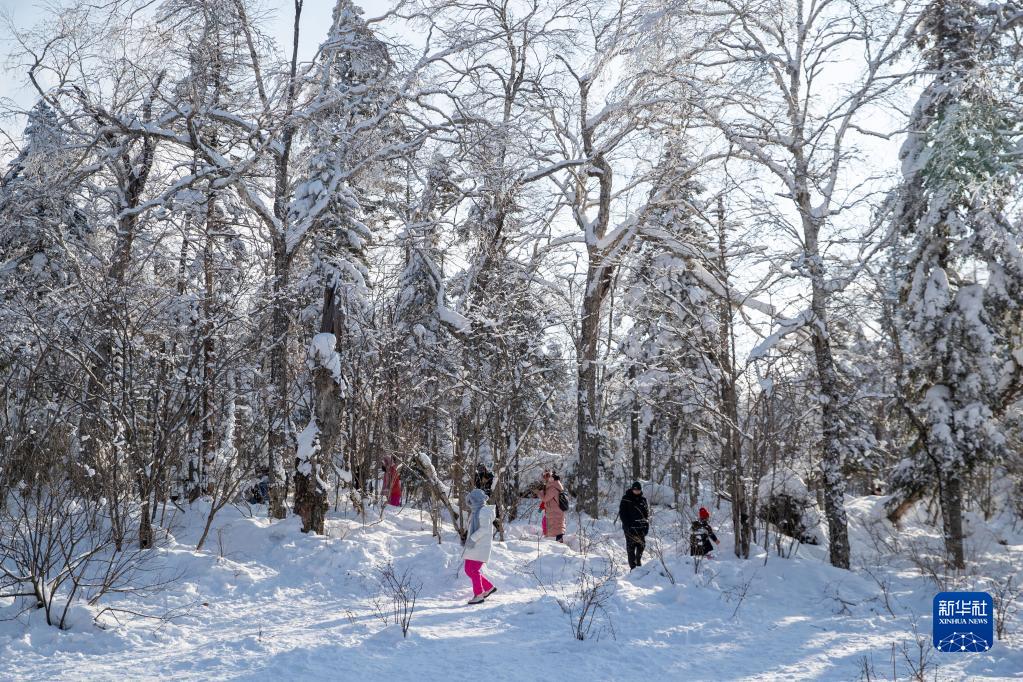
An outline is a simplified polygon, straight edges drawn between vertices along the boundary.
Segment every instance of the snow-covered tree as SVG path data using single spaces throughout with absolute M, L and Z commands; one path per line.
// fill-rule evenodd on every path
M 867 242 L 876 224 L 852 220 L 859 230 L 848 230 L 844 220 L 860 203 L 868 184 L 846 191 L 860 131 L 868 131 L 872 105 L 878 104 L 904 80 L 896 65 L 905 48 L 904 32 L 912 20 L 913 3 L 795 0 L 789 3 L 722 0 L 710 3 L 727 21 L 713 58 L 728 74 L 722 79 L 691 74 L 684 63 L 677 76 L 692 86 L 694 108 L 728 140 L 731 157 L 748 162 L 769 176 L 786 206 L 777 201 L 770 209 L 772 223 L 782 225 L 791 249 L 775 250 L 778 266 L 788 268 L 805 292 L 801 310 L 782 322 L 772 339 L 794 333 L 811 335 L 818 379 L 821 439 L 819 459 L 829 533 L 829 549 L 832 565 L 848 568 L 850 563 L 843 466 L 849 443 L 840 411 L 844 401 L 830 330 L 830 316 L 835 294 L 847 286 L 858 273 L 857 263 L 874 252 L 865 248 L 853 263 L 840 259 L 830 245 Z M 847 62 L 852 54 L 858 55 L 848 69 L 830 68 L 835 61 Z
M 549 335 L 551 317 L 542 297 L 551 295 L 538 271 L 544 263 L 530 248 L 537 238 L 536 229 L 558 210 L 556 202 L 540 188 L 558 167 L 543 152 L 548 125 L 543 106 L 555 79 L 550 67 L 553 56 L 571 49 L 573 1 L 555 0 L 513 5 L 499 0 L 475 0 L 471 3 L 438 1 L 430 3 L 432 25 L 447 47 L 459 52 L 460 59 L 448 61 L 438 80 L 449 85 L 468 124 L 458 130 L 457 151 L 451 159 L 465 178 L 467 214 L 454 221 L 455 251 L 466 251 L 466 266 L 452 273 L 450 291 L 453 308 L 468 321 L 468 332 L 459 335 L 459 364 L 452 402 L 455 429 L 452 475 L 456 492 L 471 484 L 474 465 L 480 460 L 492 467 L 494 502 L 510 515 L 515 513 L 520 480 L 520 455 L 531 447 L 550 422 L 551 384 L 561 364 Z
M 630 453 L 633 478 L 641 478 L 641 453 L 647 444 L 645 475 L 659 482 L 654 466 L 670 472 L 677 487 L 684 463 L 691 470 L 693 464 L 709 451 L 719 400 L 719 371 L 714 358 L 718 340 L 717 298 L 697 272 L 707 274 L 706 264 L 713 260 L 711 235 L 699 214 L 705 209 L 699 196 L 704 190 L 694 178 L 694 168 L 676 141 L 668 146 L 655 173 L 655 181 L 641 230 L 645 240 L 638 249 L 636 263 L 625 286 L 624 309 L 633 322 L 622 343 L 626 366 Z M 655 465 L 650 446 L 656 442 L 667 445 Z
M 406 413 L 400 416 L 412 429 L 411 447 L 427 452 L 435 462 L 438 455 L 450 445 L 448 418 L 439 402 L 453 374 L 451 329 L 462 330 L 466 323 L 450 306 L 444 267 L 443 230 L 447 213 L 457 202 L 460 196 L 448 158 L 437 152 L 429 162 L 420 187 L 413 200 L 403 210 L 401 230 L 397 240 L 404 260 L 398 279 L 393 314 L 396 347 L 391 351 L 397 354 L 402 380 L 411 390 L 403 399 Z
M 28 114 L 21 152 L 10 163 L 0 182 L 0 279 L 3 286 L 20 279 L 20 286 L 15 287 L 23 295 L 32 295 L 32 288 L 20 289 L 32 280 L 41 291 L 65 285 L 74 279 L 82 258 L 87 256 L 87 242 L 91 229 L 85 214 L 74 202 L 75 159 L 60 120 L 50 105 L 41 99 Z
M 898 196 L 897 225 L 906 244 L 902 263 L 898 330 L 905 376 L 903 390 L 918 440 L 897 474 L 896 484 L 910 500 L 926 488 L 936 488 L 942 514 L 948 562 L 959 568 L 964 566 L 963 498 L 968 475 L 980 464 L 998 456 L 1006 441 L 999 418 L 1018 395 L 1022 380 L 1020 297 L 1023 293 L 1023 260 L 1019 251 L 1020 227 L 1011 210 L 1019 198 L 1014 190 L 1021 169 L 1016 148 L 1021 129 L 1020 111 L 1010 102 L 1011 58 L 1002 45 L 999 32 L 981 18 L 982 8 L 971 0 L 936 0 L 928 4 L 914 34 L 930 78 L 913 111 L 908 136 L 902 148 L 903 183 Z
M 318 333 L 313 338 L 308 357 L 313 371 L 313 407 L 310 419 L 299 439 L 295 477 L 295 510 L 303 519 L 303 530 L 322 533 L 327 503 L 327 463 L 341 444 L 343 408 L 352 388 L 341 370 L 339 350 L 364 339 L 360 329 L 367 319 L 369 273 L 366 252 L 372 236 L 366 221 L 362 196 L 371 190 L 379 164 L 364 165 L 372 146 L 386 145 L 392 135 L 393 66 L 385 44 L 372 33 L 361 16 L 361 10 L 348 0 L 341 0 L 335 5 L 332 26 L 320 50 L 320 67 L 314 71 L 316 95 L 307 111 L 312 123 L 303 134 L 309 146 L 310 157 L 305 180 L 297 186 L 290 210 L 292 221 L 299 221 L 319 204 L 327 204 L 319 212 L 310 231 L 317 280 L 322 282 L 322 300 Z
M 72 441 L 74 391 L 62 382 L 81 378 L 66 354 L 56 351 L 69 345 L 66 331 L 81 325 L 83 300 L 77 291 L 83 280 L 89 277 L 95 238 L 92 221 L 78 205 L 82 195 L 69 136 L 54 109 L 42 99 L 28 112 L 19 150 L 0 179 L 0 372 L 5 384 L 0 400 L 0 494 L 19 481 L 42 485 L 53 476 L 65 476 L 67 463 L 49 453 L 69 446 Z

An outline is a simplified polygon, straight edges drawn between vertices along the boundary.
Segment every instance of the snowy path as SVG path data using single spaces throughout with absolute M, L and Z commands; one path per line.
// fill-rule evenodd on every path
M 697 576 L 688 557 L 670 556 L 667 561 L 678 584 L 671 585 L 652 556 L 644 568 L 616 578 L 599 639 L 576 641 L 558 601 L 543 590 L 534 575 L 542 576 L 547 591 L 569 595 L 585 558 L 573 548 L 536 540 L 529 525 L 514 525 L 507 543 L 495 543 L 494 557 L 485 571 L 500 589 L 484 606 L 465 606 L 470 593 L 455 541 L 438 545 L 416 511 L 408 510 L 367 527 L 354 520 L 331 519 L 328 537 L 303 536 L 291 521 L 273 525 L 227 513 L 209 554 L 187 550 L 196 530 L 191 519 L 174 533 L 179 543 L 166 552 L 169 563 L 188 572 L 181 585 L 148 606 L 191 607 L 183 617 L 153 633 L 151 626 L 135 625 L 106 632 L 83 626 L 70 633 L 19 623 L 0 624 L 0 679 L 312 679 L 347 680 L 382 674 L 394 679 L 430 680 L 468 675 L 493 680 L 549 679 L 552 668 L 564 680 L 858 679 L 862 656 L 873 656 L 878 670 L 890 667 L 890 643 L 909 638 L 908 618 L 895 619 L 883 611 L 875 584 L 856 574 L 834 570 L 816 557 L 739 561 L 725 557 L 706 563 Z M 399 572 L 409 567 L 423 586 L 407 640 L 397 626 L 381 622 L 377 569 L 390 560 Z M 1023 670 L 1023 651 L 1004 646 L 987 656 L 942 663 L 949 679 L 962 678 L 967 663 L 971 674 L 1010 677 L 1009 671 Z M 909 581 L 895 589 L 909 610 L 920 611 L 932 594 L 917 594 L 919 582 Z M 624 557 L 616 532 L 606 521 L 591 532 Z M 722 533 L 722 547 L 731 545 L 726 533 Z M 740 606 L 737 596 L 749 585 Z

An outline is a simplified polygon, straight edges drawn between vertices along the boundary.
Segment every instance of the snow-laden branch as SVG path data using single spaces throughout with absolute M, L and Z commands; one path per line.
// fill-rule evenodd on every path
M 816 318 L 811 309 L 805 309 L 792 319 L 781 318 L 777 320 L 778 329 L 767 337 L 751 351 L 748 357 L 748 363 L 763 358 L 784 338 L 806 328 L 812 324 Z

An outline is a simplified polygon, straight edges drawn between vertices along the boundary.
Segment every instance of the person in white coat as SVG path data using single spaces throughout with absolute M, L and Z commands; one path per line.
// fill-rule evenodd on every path
M 482 567 L 490 559 L 493 537 L 493 523 L 496 516 L 494 507 L 485 505 L 488 497 L 484 491 L 477 488 L 468 493 L 467 500 L 471 510 L 468 536 L 466 540 L 463 556 L 465 561 L 464 570 L 472 582 L 473 597 L 467 604 L 479 604 L 498 590 L 481 572 Z

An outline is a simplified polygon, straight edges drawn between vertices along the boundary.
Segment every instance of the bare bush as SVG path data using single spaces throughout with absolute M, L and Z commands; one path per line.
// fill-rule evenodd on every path
M 1023 600 L 1023 584 L 1017 582 L 1018 575 L 1008 574 L 1001 578 L 993 581 L 989 589 L 993 601 L 996 636 L 1002 641 L 1008 633 L 1008 627 L 1018 613 L 1020 601 Z
M 899 647 L 899 651 L 905 664 L 911 680 L 918 682 L 925 682 L 929 674 L 937 679 L 938 664 L 932 658 L 934 650 L 928 638 L 919 632 L 918 625 L 914 620 L 912 625 L 913 639 L 909 642 L 903 641 Z
M 897 645 L 893 642 L 890 646 L 890 655 L 888 664 L 891 669 L 891 678 L 888 678 L 878 673 L 874 663 L 873 654 L 865 655 L 860 658 L 860 680 L 864 682 L 877 682 L 890 680 L 895 681 L 898 679 L 897 670 L 897 656 L 896 658 Z
M 896 616 L 894 609 L 894 598 L 892 594 L 892 582 L 890 577 L 883 574 L 879 568 L 872 569 L 868 567 L 864 567 L 863 571 L 873 580 L 880 590 L 881 594 L 880 598 L 887 612 L 892 616 Z
M 381 621 L 385 627 L 391 622 L 391 615 L 389 612 L 389 608 L 383 595 L 375 595 L 371 601 L 373 615 Z
M 211 461 L 206 463 L 206 490 L 209 506 L 202 534 L 196 546 L 196 551 L 201 551 L 205 545 L 216 516 L 223 508 L 236 499 L 242 486 L 247 480 L 243 474 L 244 460 L 239 450 L 233 446 L 233 424 L 228 432 L 228 436 Z
M 865 528 L 874 552 L 876 563 L 880 564 L 883 558 L 886 556 L 898 555 L 903 551 L 900 543 L 900 537 L 898 533 L 893 533 L 888 530 L 890 523 L 885 520 L 879 519 L 866 524 Z
M 826 596 L 834 601 L 836 605 L 836 615 L 852 615 L 851 607 L 857 606 L 857 603 L 842 596 L 840 592 L 840 584 L 832 584 L 827 585 L 824 591 Z
M 907 543 L 907 557 L 920 573 L 932 581 L 940 591 L 953 591 L 964 586 L 966 577 L 962 569 L 950 568 L 943 551 L 936 551 L 924 542 Z
M 600 635 L 606 632 L 615 637 L 613 625 L 606 607 L 615 591 L 615 581 L 618 575 L 618 566 L 613 551 L 601 554 L 585 557 L 569 588 L 562 588 L 534 571 L 532 575 L 544 592 L 554 597 L 562 611 L 566 615 L 575 639 L 582 641 L 595 637 L 599 640 Z
M 780 533 L 775 533 L 773 537 L 776 554 L 782 558 L 793 558 L 797 553 L 801 543 L 798 539 L 792 538 Z
M 735 620 L 741 607 L 745 600 L 749 592 L 756 577 L 756 570 L 748 578 L 723 591 L 726 600 L 730 603 L 735 602 L 735 607 L 729 619 Z
M 665 557 L 665 548 L 664 544 L 660 538 L 656 536 L 650 536 L 645 547 L 660 563 L 663 575 L 669 580 L 670 584 L 674 585 L 678 582 L 667 564 Z
M 33 609 L 43 609 L 49 625 L 64 629 L 69 627 L 68 615 L 75 604 L 83 601 L 94 606 L 106 595 L 128 593 L 143 594 L 158 590 L 174 580 L 174 576 L 160 575 L 151 562 L 153 555 L 148 550 L 134 549 L 118 550 L 120 532 L 124 529 L 111 522 L 105 501 L 85 499 L 74 496 L 68 483 L 29 487 L 23 484 L 6 496 L 6 503 L 0 509 L 0 598 L 13 598 L 23 606 L 21 613 Z M 132 610 L 107 607 L 103 613 L 122 612 L 133 616 L 150 617 Z
M 876 671 L 874 664 L 872 655 L 864 655 L 859 658 L 860 680 L 863 682 L 875 682 L 883 679 Z
M 389 561 L 385 566 L 379 569 L 378 580 L 386 595 L 390 597 L 392 608 L 391 615 L 394 623 L 400 625 L 403 637 L 407 637 L 415 610 L 418 595 L 422 588 L 422 583 L 416 580 L 411 568 L 406 568 L 400 574 Z

